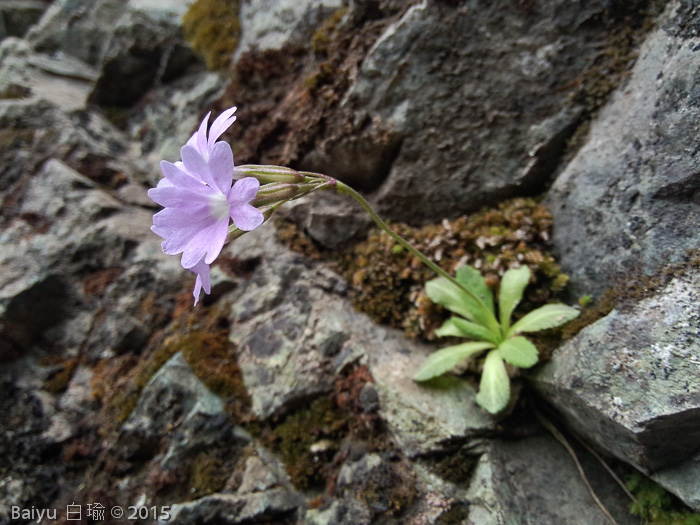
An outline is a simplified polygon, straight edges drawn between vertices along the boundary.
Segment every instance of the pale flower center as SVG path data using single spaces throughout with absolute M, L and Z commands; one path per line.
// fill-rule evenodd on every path
M 218 191 L 216 194 L 210 197 L 209 207 L 211 216 L 218 221 L 221 221 L 229 217 L 230 207 L 224 194 Z

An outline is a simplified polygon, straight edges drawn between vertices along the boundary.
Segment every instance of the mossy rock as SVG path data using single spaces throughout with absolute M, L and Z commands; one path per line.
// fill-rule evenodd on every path
M 223 69 L 229 64 L 231 57 L 237 46 L 240 33 L 239 10 L 239 0 L 197 0 L 190 7 L 183 17 L 183 33 L 185 38 L 204 59 L 208 68 L 213 69 Z

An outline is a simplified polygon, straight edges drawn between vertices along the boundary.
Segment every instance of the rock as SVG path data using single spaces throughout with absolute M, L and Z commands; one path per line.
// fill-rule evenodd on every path
M 0 45 L 0 91 L 4 98 L 34 98 L 50 102 L 65 111 L 72 111 L 84 108 L 89 94 L 97 77 L 97 70 L 69 55 L 58 54 L 52 58 L 33 52 L 28 43 L 22 40 L 7 38 Z
M 154 86 L 160 83 L 166 83 L 181 76 L 187 68 L 198 62 L 195 53 L 181 40 L 179 18 L 152 17 L 147 11 L 129 9 L 117 22 L 110 37 L 110 42 L 99 62 L 101 73 L 89 98 L 90 103 L 111 107 L 128 107 L 133 105 Z
M 275 485 L 279 483 L 277 475 L 265 465 L 265 464 L 258 456 L 251 456 L 246 462 L 242 482 L 237 492 L 240 494 L 245 494 L 264 491 L 271 488 Z
M 400 461 L 392 461 L 375 453 L 369 453 L 355 461 L 347 461 L 339 471 L 335 496 L 348 501 L 361 502 L 374 517 L 390 514 L 397 514 L 412 504 L 417 495 L 415 475 L 410 466 Z M 353 509 L 353 514 L 364 515 L 359 509 Z
M 239 349 L 239 362 L 247 390 L 251 396 L 254 413 L 263 418 L 278 414 L 308 399 L 331 390 L 334 375 L 345 363 L 344 359 L 334 366 L 334 358 L 344 355 L 343 348 L 352 345 L 348 342 L 357 314 L 349 310 L 346 302 L 326 292 L 339 284 L 341 278 L 320 268 L 306 268 L 300 257 L 276 244 L 273 229 L 267 228 L 237 240 L 232 247 L 248 257 L 260 256 L 262 260 L 251 279 L 231 293 L 234 328 L 231 332 L 231 340 Z
M 185 45 L 180 36 L 180 19 L 178 14 L 181 9 L 167 10 L 150 8 L 147 4 L 133 4 L 117 0 L 81 1 L 69 1 L 59 0 L 53 4 L 27 38 L 36 50 L 42 53 L 55 55 L 62 52 L 98 69 L 99 74 L 89 97 L 89 103 L 112 107 L 128 107 L 135 103 L 152 87 L 160 82 L 169 82 L 181 75 L 188 67 L 197 61 L 193 52 Z M 92 43 L 86 47 L 85 41 Z
M 573 461 L 564 448 L 550 435 L 536 435 L 513 441 L 495 440 L 489 445 L 489 449 L 478 462 L 467 494 L 469 509 L 467 525 L 499 525 L 503 523 L 562 523 L 587 525 L 593 523 L 607 523 L 608 519 L 595 503 L 580 476 Z M 597 495 L 619 524 L 632 524 L 638 521 L 628 514 L 629 501 L 622 491 L 602 468 L 589 457 L 585 459 L 579 450 L 577 454 Z
M 387 217 L 411 222 L 434 221 L 475 210 L 486 204 L 512 196 L 542 192 L 568 140 L 580 122 L 583 108 L 572 102 L 567 84 L 581 78 L 592 65 L 614 28 L 590 21 L 606 17 L 606 2 L 599 1 L 573 6 L 562 1 L 517 7 L 506 1 L 477 6 L 425 1 L 413 5 L 398 21 L 388 27 L 371 48 L 341 105 L 353 114 L 353 133 L 306 159 L 311 170 L 324 172 L 325 168 L 368 190 L 376 190 L 373 200 Z
M 700 479 L 700 454 L 677 466 L 664 469 L 652 474 L 652 479 L 674 494 L 696 512 L 700 512 L 700 492 L 698 491 L 697 480 Z
M 7 36 L 0 45 L 0 391 L 0 522 L 11 505 L 62 508 L 69 498 L 127 506 L 170 505 L 174 523 L 422 523 L 453 522 L 497 523 L 601 521 L 566 454 L 546 435 L 513 440 L 494 439 L 498 423 L 475 405 L 473 377 L 450 377 L 423 387 L 410 378 L 434 348 L 376 324 L 351 308 L 345 281 L 327 265 L 281 246 L 271 223 L 228 246 L 212 270 L 213 294 L 191 309 L 193 276 L 161 251 L 161 240 L 149 230 L 156 207 L 144 193 L 160 179 L 158 160 L 178 160 L 180 149 L 211 107 L 215 117 L 232 94 L 251 87 L 235 72 L 212 73 L 189 67 L 193 56 L 179 37 L 179 20 L 189 0 L 56 0 L 23 39 Z M 254 73 L 261 55 L 274 62 L 295 48 L 287 78 L 296 83 L 322 65 L 323 51 L 301 57 L 319 26 L 330 37 L 360 26 L 345 55 L 327 59 L 338 69 L 338 86 L 323 78 L 315 88 L 237 94 L 257 104 L 243 134 L 261 157 L 278 150 L 275 134 L 291 132 L 293 162 L 332 166 L 370 192 L 385 211 L 419 222 L 462 211 L 508 194 L 543 191 L 569 135 L 588 110 L 570 101 L 567 83 L 582 76 L 633 9 L 597 0 L 573 8 L 563 2 L 472 5 L 438 2 L 365 1 L 344 7 L 339 0 L 288 2 L 251 0 L 242 4 L 243 33 L 237 57 Z M 640 302 L 625 305 L 568 343 L 559 356 L 531 380 L 571 420 L 590 409 L 608 434 L 598 441 L 627 461 L 660 467 L 652 476 L 697 509 L 693 485 L 697 464 L 696 392 L 679 379 L 695 373 L 698 274 L 693 271 L 669 273 L 666 283 Z M 345 196 L 324 196 L 323 203 L 300 201 L 288 214 L 321 246 L 340 248 L 366 225 Z M 671 62 L 655 69 L 678 81 L 659 96 L 663 111 L 692 91 L 691 52 L 682 47 L 693 40 L 695 10 L 683 5 L 663 23 L 667 41 L 684 45 L 668 51 Z M 681 138 L 692 136 L 694 105 L 681 114 L 658 121 L 652 147 L 677 154 L 683 173 L 659 170 L 672 189 L 654 189 L 658 201 L 696 188 Z M 297 94 L 316 104 L 329 95 L 316 120 L 298 127 L 284 110 L 256 129 L 255 118 L 278 105 L 297 108 Z M 234 343 L 204 363 L 192 347 L 170 357 L 190 328 Z M 308 405 L 323 407 L 312 414 L 333 428 L 313 428 L 297 459 L 287 449 L 305 428 Z M 197 376 L 211 364 L 233 372 L 231 382 L 220 387 Z M 585 364 L 590 384 L 563 383 L 574 355 Z M 610 374 L 604 357 L 583 350 L 594 343 L 629 368 Z M 620 523 L 628 523 L 616 495 L 594 475 Z M 607 398 L 619 385 L 627 387 L 623 418 Z M 193 335 L 185 344 L 215 344 Z M 311 510 L 308 501 L 320 494 L 321 507 Z M 238 367 L 251 402 L 239 387 Z M 607 326 L 620 327 L 616 334 L 599 333 Z M 687 78 L 671 68 L 687 66 Z M 298 493 L 290 482 L 309 485 Z
M 621 310 L 614 310 L 606 317 L 587 327 L 553 354 L 551 361 L 542 366 L 531 378 L 538 391 L 552 403 L 576 432 L 606 451 L 646 472 L 652 472 L 690 458 L 700 450 L 700 390 L 697 379 L 700 368 L 700 316 L 697 305 L 700 300 L 700 273 L 695 269 L 675 277 L 655 294 Z
M 212 521 L 223 524 L 244 524 L 277 520 L 293 515 L 299 503 L 298 499 L 294 497 L 286 490 L 278 488 L 245 496 L 225 494 L 213 494 L 191 502 L 172 505 L 171 519 L 158 521 L 162 524 L 169 524 L 182 525 Z
M 160 0 L 130 0 L 129 3 L 130 8 L 147 12 L 150 16 L 157 17 L 163 17 L 173 19 L 180 19 L 187 11 L 192 2 L 189 0 L 169 0 L 165 3 Z
M 323 510 L 317 509 L 307 511 L 303 521 L 309 525 L 369 525 L 371 522 L 371 514 L 367 507 L 355 500 L 351 499 L 348 500 L 334 499 L 328 508 Z
M 379 396 L 377 391 L 375 387 L 370 383 L 366 383 L 360 392 L 359 399 L 362 409 L 366 413 L 373 413 L 377 411 L 379 407 Z
M 700 124 L 700 112 L 696 100 L 700 63 L 697 59 L 696 41 L 681 32 L 678 27 L 697 24 L 698 12 L 687 18 L 678 12 L 680 3 L 674 2 L 668 5 L 666 14 L 656 30 L 641 47 L 638 59 L 624 88 L 618 91 L 593 123 L 586 143 L 557 179 L 545 200 L 555 220 L 553 242 L 560 255 L 562 267 L 571 278 L 572 294 L 599 294 L 619 278 L 626 279 L 630 272 L 656 273 L 660 267 L 684 260 L 687 250 L 696 250 L 700 242 L 700 207 L 697 196 L 700 185 L 700 157 L 688 141 L 688 133 Z
M 232 247 L 241 255 L 261 259 L 251 279 L 231 293 L 233 325 L 230 338 L 239 349 L 239 363 L 247 390 L 251 396 L 254 413 L 263 418 L 278 415 L 310 398 L 330 391 L 336 374 L 349 362 L 365 358 L 375 381 L 380 416 L 390 427 L 405 454 L 412 456 L 439 450 L 442 444 L 458 440 L 476 439 L 494 429 L 495 421 L 475 404 L 475 389 L 461 378 L 447 378 L 432 387 L 421 386 L 411 379 L 430 351 L 425 345 L 406 340 L 400 332 L 375 325 L 367 316 L 354 311 L 347 300 L 336 295 L 339 276 L 319 271 L 317 263 L 308 267 L 298 256 L 279 246 L 273 238 L 273 232 L 264 228 L 236 240 Z
M 119 19 L 128 7 L 127 3 L 111 0 L 100 0 L 93 2 L 82 0 L 57 0 L 52 3 L 40 20 L 25 37 L 38 52 L 49 54 L 60 52 L 70 55 L 94 67 L 98 66 L 110 46 L 110 37 Z
M 303 0 L 245 0 L 241 3 L 240 18 L 242 31 L 234 57 L 234 61 L 243 54 L 253 48 L 260 50 L 280 49 L 286 46 L 306 45 L 313 29 L 334 11 L 342 7 L 342 0 L 323 0 L 319 1 Z
M 222 523 L 255 523 L 262 521 L 292 518 L 298 508 L 303 507 L 303 499 L 291 486 L 281 463 L 265 449 L 256 446 L 255 453 L 246 459 L 241 481 L 235 495 L 223 493 L 214 494 L 186 503 L 173 505 L 172 520 L 162 521 L 158 523 L 195 523 L 199 520 L 208 521 L 214 519 Z
M 365 230 L 372 222 L 370 217 L 355 200 L 348 196 L 329 192 L 323 192 L 319 194 L 312 194 L 297 201 L 292 202 L 286 209 L 281 209 L 279 215 L 290 220 L 306 234 L 325 248 L 333 250 L 341 248 Z M 336 171 L 329 171 L 335 175 Z
M 3 503 L 0 507 L 0 520 L 11 522 L 8 512 L 13 505 L 28 509 L 32 506 L 50 508 L 57 481 L 66 475 L 66 464 L 61 460 L 60 449 L 76 434 L 81 420 L 94 406 L 87 402 L 80 410 L 64 409 L 61 400 L 44 389 L 45 382 L 57 371 L 56 367 L 39 365 L 31 358 L 26 356 L 9 363 L 3 363 L 0 372 L 0 404 L 5 408 L 0 416 L 0 454 L 4 459 L 0 465 L 2 476 L 0 480 L 0 498 Z
M 49 0 L 5 0 L 0 7 L 0 40 L 8 36 L 17 37 L 23 37 L 30 27 L 38 21 L 42 14 L 49 4 Z
M 228 422 L 222 401 L 205 387 L 203 383 L 193 373 L 181 353 L 177 353 L 154 375 L 144 389 L 137 405 L 122 427 L 120 439 L 123 446 L 127 447 L 132 455 L 138 453 L 143 449 L 156 444 L 163 436 L 167 436 L 169 445 L 162 461 L 162 468 L 175 467 L 182 463 L 183 457 L 218 441 L 234 437 L 234 431 Z
M 142 210 L 125 207 L 91 180 L 56 160 L 49 160 L 37 174 L 25 183 L 20 203 L 14 211 L 14 219 L 0 237 L 0 245 L 13 247 L 0 255 L 4 271 L 0 276 L 0 328 L 6 340 L 26 350 L 50 328 L 54 343 L 61 342 L 96 348 L 101 352 L 113 350 L 118 353 L 141 346 L 147 339 L 148 333 L 143 323 L 133 316 L 139 311 L 141 293 L 111 301 L 115 316 L 107 320 L 103 318 L 89 329 L 95 314 L 94 309 L 87 317 L 79 305 L 92 302 L 90 285 L 96 273 L 103 272 L 105 280 L 136 275 L 137 271 L 123 272 L 124 256 L 132 245 L 147 241 L 150 214 Z M 152 266 L 159 259 L 168 266 L 171 262 L 155 250 L 147 265 Z M 68 275 L 82 272 L 88 283 L 68 279 Z M 80 320 L 76 325 L 69 321 L 73 316 Z M 174 285 L 165 281 L 166 288 Z M 132 279 L 127 287 L 134 287 Z
M 475 401 L 476 391 L 465 379 L 452 376 L 440 378 L 428 384 L 415 383 L 412 378 L 428 356 L 430 349 L 416 343 L 407 341 L 397 336 L 396 332 L 385 329 L 375 329 L 373 335 L 365 340 L 369 367 L 376 382 L 375 387 L 379 393 L 380 415 L 386 421 L 404 453 L 410 457 L 438 451 L 448 444 L 461 441 L 479 443 L 484 435 L 494 430 L 497 421 L 478 406 Z

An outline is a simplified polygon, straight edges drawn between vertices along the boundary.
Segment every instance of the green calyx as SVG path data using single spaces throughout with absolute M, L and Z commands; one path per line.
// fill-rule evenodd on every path
M 441 277 L 426 283 L 426 293 L 432 301 L 443 306 L 457 315 L 447 320 L 435 333 L 440 337 L 451 336 L 462 337 L 475 341 L 441 349 L 430 356 L 415 375 L 414 380 L 425 381 L 445 373 L 470 356 L 489 349 L 484 362 L 479 391 L 476 397 L 477 403 L 490 413 L 495 414 L 501 411 L 508 405 L 510 398 L 510 383 L 505 363 L 521 368 L 529 368 L 538 362 L 537 348 L 525 337 L 518 334 L 538 331 L 560 326 L 578 316 L 580 311 L 565 305 L 549 304 L 532 311 L 511 325 L 512 314 L 522 299 L 525 290 L 530 281 L 531 273 L 527 266 L 506 271 L 502 278 L 499 293 L 498 316 L 496 320 L 493 295 L 479 271 L 466 265 L 456 272 L 456 279 L 461 286 L 455 286 L 452 281 Z

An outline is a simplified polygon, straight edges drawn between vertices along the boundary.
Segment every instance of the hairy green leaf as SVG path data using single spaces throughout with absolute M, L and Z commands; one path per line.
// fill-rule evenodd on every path
M 513 325 L 509 332 L 509 335 L 526 332 L 534 332 L 559 326 L 577 317 L 580 312 L 574 308 L 561 304 L 548 304 L 530 312 Z
M 538 352 L 536 347 L 526 338 L 522 336 L 517 336 L 505 340 L 498 347 L 499 352 L 503 360 L 512 365 L 522 368 L 529 368 L 538 362 Z
M 459 332 L 459 334 L 462 337 L 491 342 L 498 344 L 500 337 L 500 333 L 494 333 L 486 327 L 480 324 L 476 323 L 457 317 L 453 317 L 451 320 Z
M 457 327 L 453 321 L 457 317 L 452 317 L 444 322 L 441 327 L 435 330 L 435 335 L 439 337 L 446 337 L 451 336 L 464 337 L 463 333 Z
M 416 381 L 426 381 L 449 371 L 469 356 L 475 353 L 495 347 L 492 343 L 484 342 L 468 342 L 442 349 L 430 355 L 413 378 Z
M 438 278 L 427 282 L 425 286 L 426 293 L 433 302 L 441 305 L 453 312 L 483 325 L 489 325 L 488 313 L 481 304 L 467 295 L 459 288 L 445 278 Z
M 476 269 L 470 266 L 461 266 L 456 272 L 455 279 L 469 291 L 474 294 L 484 307 L 493 314 L 495 313 L 494 306 L 493 296 L 484 279 L 480 272 Z
M 522 298 L 525 289 L 530 282 L 531 273 L 527 265 L 520 268 L 507 270 L 501 280 L 499 295 L 499 319 L 505 333 L 510 328 L 510 319 L 513 311 Z
M 479 405 L 492 414 L 496 414 L 506 407 L 510 398 L 510 381 L 506 371 L 505 365 L 500 355 L 498 350 L 493 350 L 488 353 L 485 361 L 479 388 L 476 400 Z

